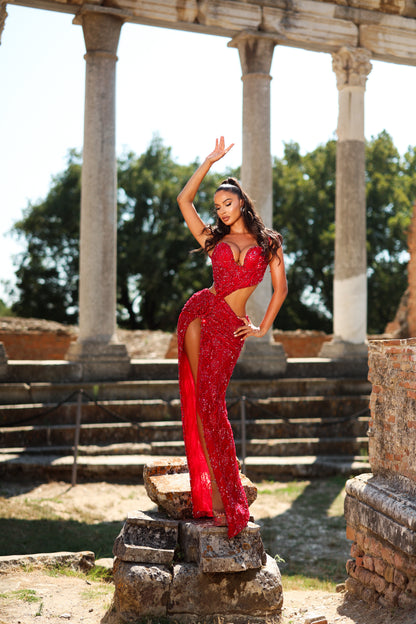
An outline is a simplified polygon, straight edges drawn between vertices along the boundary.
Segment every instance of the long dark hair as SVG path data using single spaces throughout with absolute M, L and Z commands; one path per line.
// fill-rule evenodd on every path
M 262 248 L 264 257 L 269 261 L 272 257 L 277 255 L 277 250 L 282 246 L 282 236 L 273 230 L 266 227 L 261 218 L 255 210 L 253 200 L 245 193 L 237 179 L 230 177 L 221 182 L 215 192 L 222 191 L 228 191 L 233 193 L 243 200 L 243 204 L 241 208 L 241 213 L 248 231 L 253 235 L 256 240 L 258 245 Z M 223 237 L 230 232 L 230 227 L 221 221 L 217 215 L 216 223 L 212 226 L 206 226 L 210 234 L 205 242 L 205 252 L 209 253 Z

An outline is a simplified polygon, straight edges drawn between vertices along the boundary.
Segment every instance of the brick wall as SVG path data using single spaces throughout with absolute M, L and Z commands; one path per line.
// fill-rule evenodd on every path
M 283 345 L 287 358 L 299 358 L 318 357 L 321 349 L 324 343 L 329 341 L 332 339 L 332 335 L 328 335 L 323 332 L 317 331 L 307 331 L 298 330 L 294 331 L 273 331 L 273 337 L 275 342 L 279 342 Z
M 416 558 L 401 552 L 369 531 L 347 527 L 347 538 L 353 541 L 351 549 L 351 557 L 346 566 L 349 578 L 345 584 L 349 592 L 357 594 L 367 602 L 372 603 L 380 602 L 386 606 L 397 606 L 407 609 L 416 609 Z
M 76 340 L 76 336 L 69 334 L 53 332 L 41 331 L 39 332 L 22 332 L 16 333 L 4 332 L 0 332 L 0 340 L 3 344 L 9 360 L 63 360 L 67 351 L 71 341 Z
M 372 392 L 370 400 L 371 416 L 369 427 L 369 457 L 373 474 L 380 474 L 402 475 L 416 482 L 416 338 L 411 339 L 375 341 L 370 343 L 369 356 L 369 379 L 372 384 Z
M 416 609 L 416 378 L 416 338 L 410 339 L 373 341 L 369 343 L 369 379 L 372 383 L 372 392 L 370 400 L 371 416 L 369 427 L 369 457 L 372 473 L 360 475 L 346 482 L 345 515 L 347 526 L 347 538 L 352 540 L 351 557 L 346 566 L 349 577 L 346 582 L 346 589 L 368 602 L 379 602 L 387 606 L 397 606 L 407 609 Z

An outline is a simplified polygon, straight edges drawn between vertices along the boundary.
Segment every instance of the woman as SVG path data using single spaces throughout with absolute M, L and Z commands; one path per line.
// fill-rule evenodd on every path
M 194 517 L 213 517 L 216 526 L 228 526 L 228 535 L 231 539 L 246 526 L 249 520 L 248 504 L 240 479 L 232 430 L 227 415 L 225 396 L 227 386 L 245 339 L 250 336 L 261 337 L 268 332 L 287 294 L 287 288 L 280 234 L 266 228 L 254 210 L 252 202 L 235 179 L 229 178 L 219 186 L 213 198 L 218 222 L 212 227 L 203 223 L 194 206 L 193 201 L 200 185 L 213 163 L 221 159 L 234 145 L 226 147 L 222 136 L 214 149 L 192 176 L 178 196 L 178 203 L 186 223 L 202 249 L 211 257 L 214 280 L 213 286 L 194 294 L 184 306 L 178 321 L 178 355 L 182 418 L 185 446 L 190 476 Z M 274 291 L 264 317 L 259 327 L 254 326 L 245 313 L 246 302 L 262 278 L 269 265 Z

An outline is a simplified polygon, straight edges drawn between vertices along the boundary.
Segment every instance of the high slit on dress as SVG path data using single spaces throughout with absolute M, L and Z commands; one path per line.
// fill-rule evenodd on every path
M 244 323 L 234 312 L 225 300 L 226 296 L 237 289 L 258 284 L 263 277 L 267 264 L 260 247 L 253 247 L 247 254 L 243 265 L 236 264 L 228 243 L 219 242 L 212 253 L 212 262 L 216 295 L 207 289 L 195 293 L 185 304 L 178 321 L 178 360 L 183 432 L 191 484 L 193 514 L 194 518 L 213 517 L 212 489 L 209 469 L 198 430 L 197 415 L 200 418 L 209 462 L 217 484 L 226 515 L 229 538 L 235 537 L 249 522 L 249 511 L 246 496 L 241 482 L 232 430 L 228 417 L 225 397 L 228 384 L 244 342 L 233 332 Z M 190 324 L 199 317 L 201 326 L 197 377 L 195 383 L 191 368 L 184 346 L 186 332 Z

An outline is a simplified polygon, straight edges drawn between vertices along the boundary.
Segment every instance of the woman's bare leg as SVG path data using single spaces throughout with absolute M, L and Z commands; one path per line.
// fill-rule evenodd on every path
M 184 350 L 189 362 L 194 381 L 195 387 L 197 389 L 197 380 L 200 344 L 201 324 L 200 319 L 196 318 L 189 324 L 184 337 Z M 217 512 L 224 512 L 224 507 L 222 501 L 211 465 L 205 440 L 202 422 L 198 413 L 196 414 L 198 431 L 203 451 L 207 464 L 210 475 L 212 491 L 212 501 L 213 509 Z

